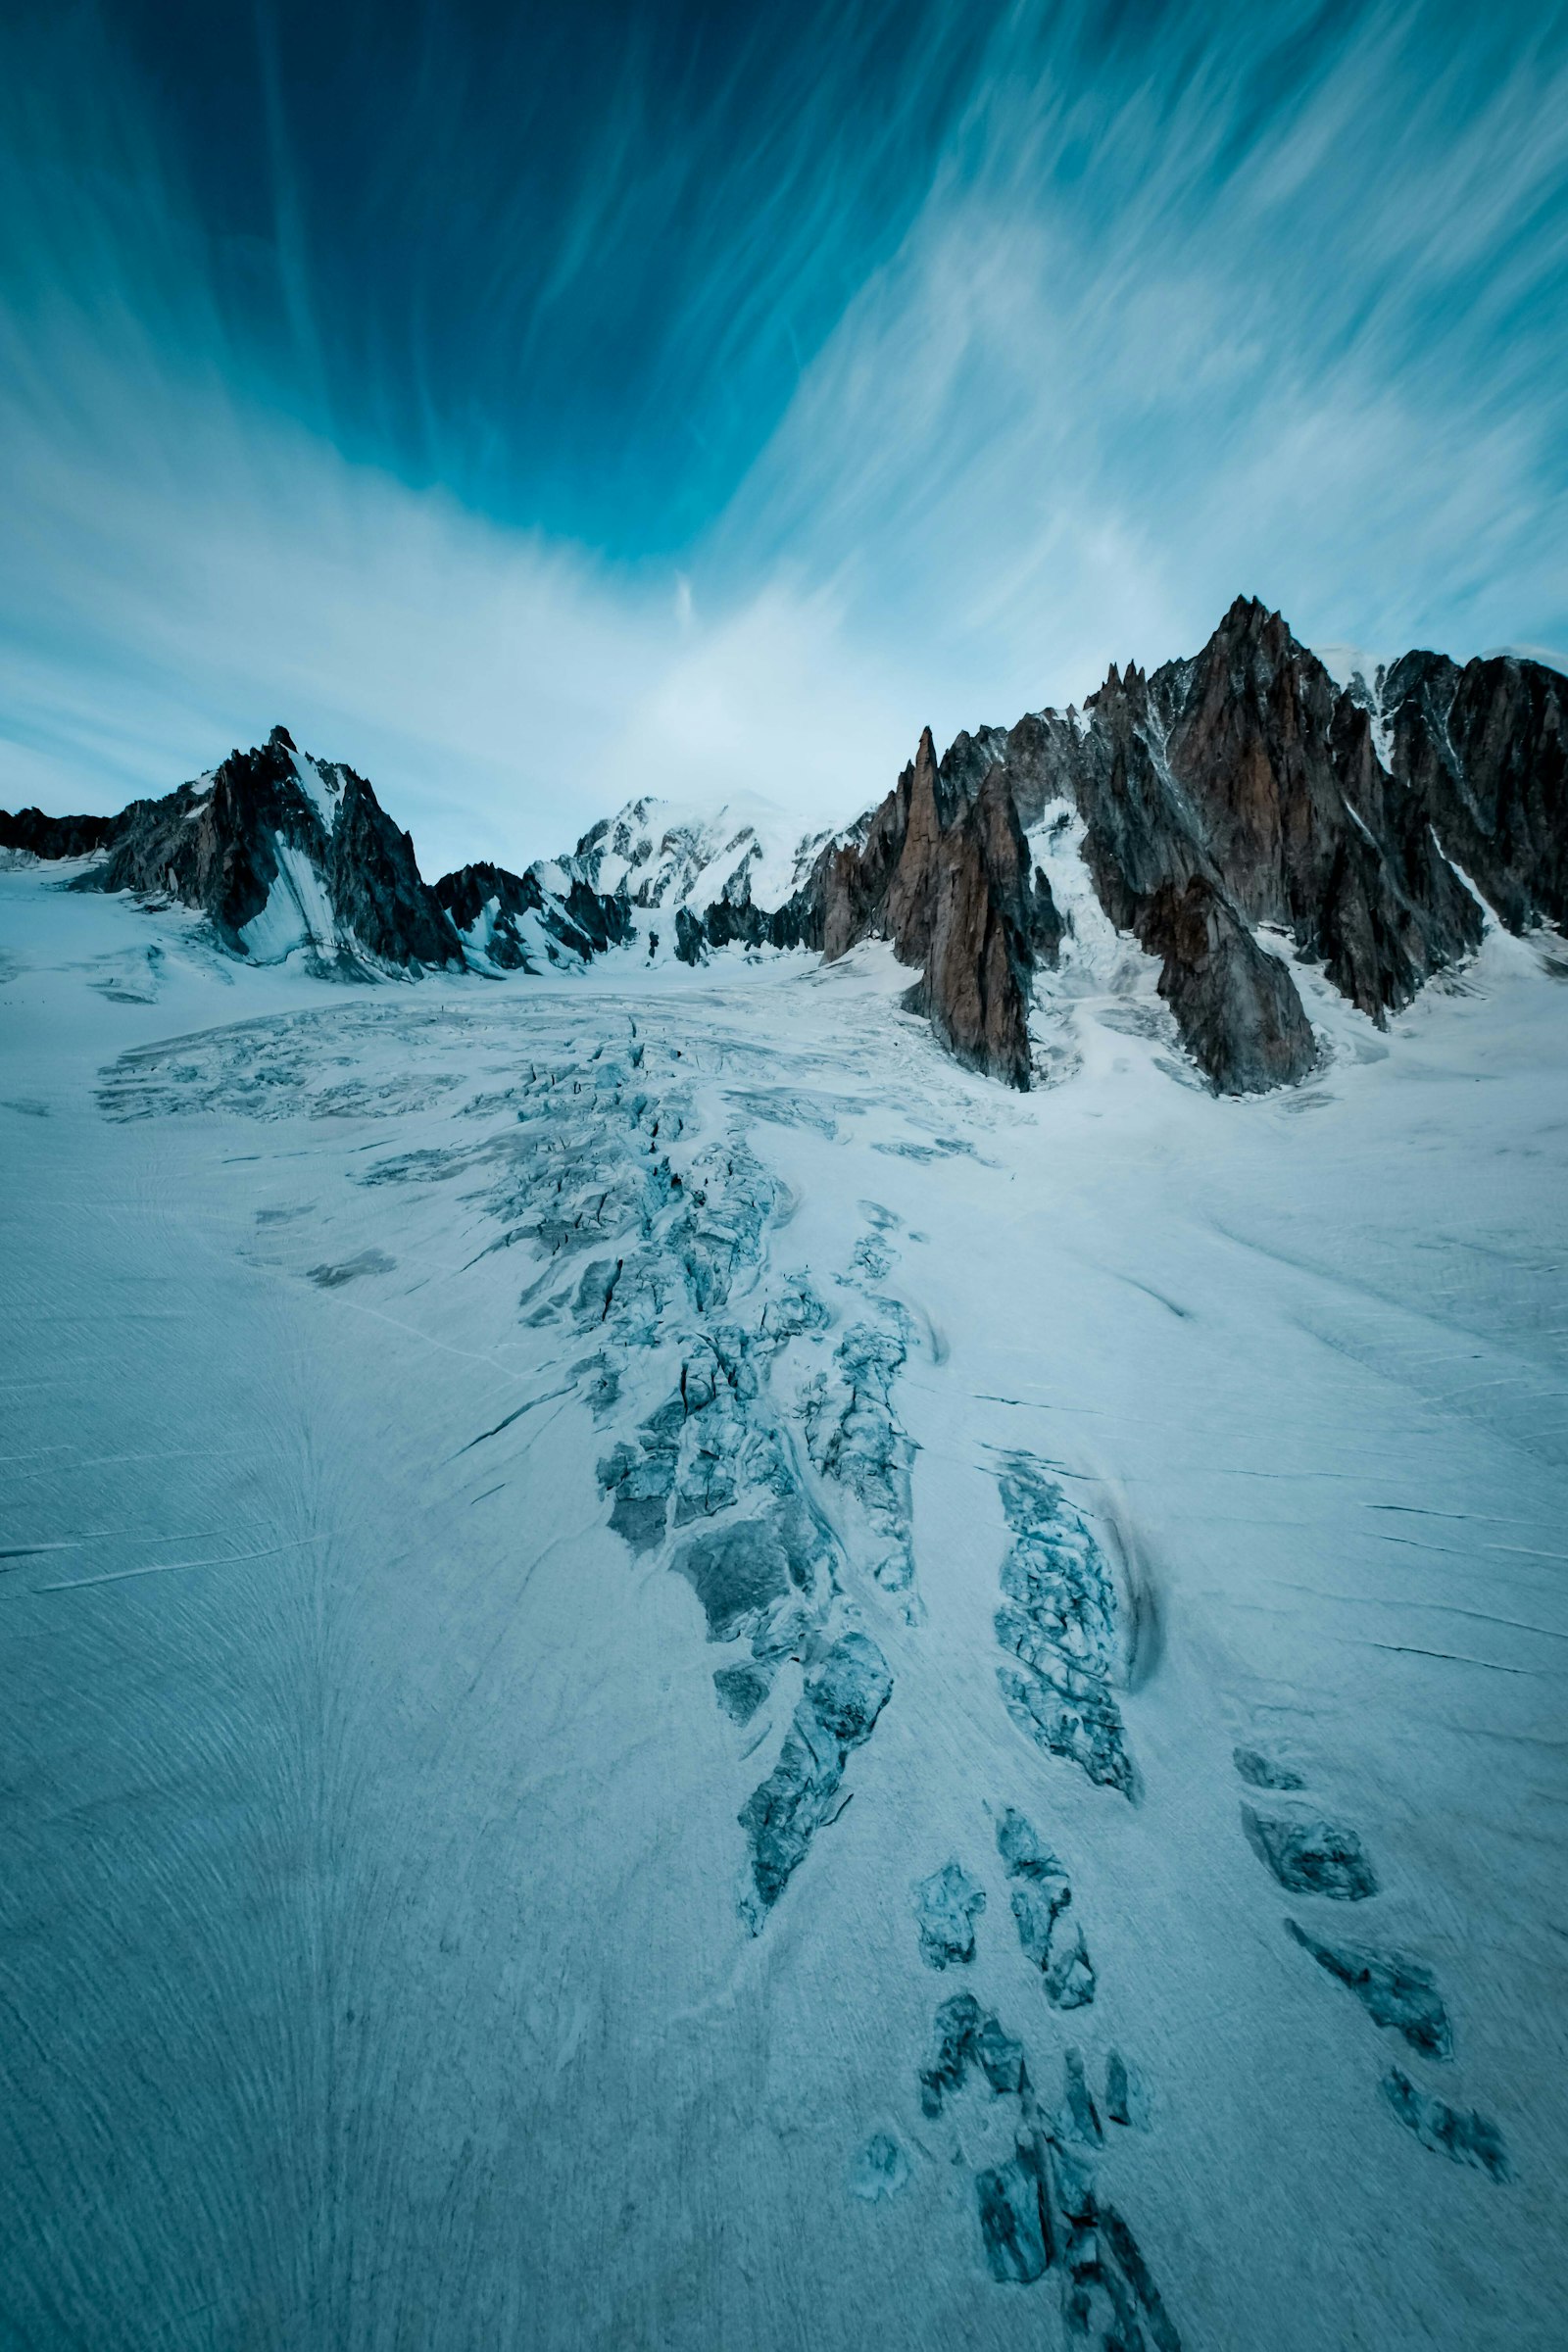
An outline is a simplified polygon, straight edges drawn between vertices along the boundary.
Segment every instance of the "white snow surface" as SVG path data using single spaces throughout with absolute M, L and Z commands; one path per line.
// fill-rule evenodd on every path
M 803 883 L 829 833 L 802 835 L 790 814 L 759 794 L 738 794 L 720 806 L 645 797 L 630 801 L 609 823 L 608 830 L 593 850 L 554 861 L 563 878 L 553 883 L 549 861 L 535 867 L 547 889 L 564 890 L 567 875 L 576 875 L 606 894 L 623 891 L 637 906 L 672 910 L 682 903 L 701 912 L 726 895 L 771 911 L 784 904 Z
M 250 957 L 259 964 L 278 963 L 300 950 L 325 950 L 337 944 L 340 929 L 321 875 L 307 853 L 275 834 L 271 838 L 277 868 L 263 910 L 240 929 L 239 936 Z M 351 943 L 352 935 L 344 928 L 344 940 Z
M 305 754 L 295 754 L 293 761 L 295 774 L 303 793 L 319 817 L 329 837 L 333 833 L 341 806 L 342 788 L 341 777 L 329 767 Z
M 1069 2053 L 1078 2052 L 1105 2140 L 1072 2149 L 1132 2233 L 1186 2352 L 1557 2352 L 1568 2155 L 1565 1967 L 1568 996 L 1558 948 L 1502 937 L 1381 1035 L 1313 995 L 1333 1058 L 1302 1091 L 1225 1102 L 1189 1084 L 1126 943 L 1082 929 L 1042 1018 L 1070 1076 L 1021 1098 L 959 1070 L 897 1004 L 909 976 L 874 946 L 828 969 L 802 956 L 360 991 L 223 959 L 181 912 L 63 891 L 58 865 L 0 871 L 0 1346 L 3 1349 L 6 1868 L 0 1876 L 0 2338 L 21 2345 L 835 2352 L 1065 2345 L 1061 2262 L 1026 2285 L 988 2269 L 976 2183 L 1035 2125 L 1071 2144 Z M 1139 1801 L 1030 1740 L 1003 1703 L 1004 1476 L 1022 1456 L 1061 1502 L 1031 1557 L 1106 1562 L 1109 1680 Z M 894 1687 L 823 1824 L 760 1927 L 740 1811 L 780 1757 L 823 1624 L 875 1642 Z M 716 1703 L 713 1671 L 751 1662 L 671 1564 L 691 1535 L 748 1520 L 785 1485 L 808 1500 L 824 1560 L 758 1713 L 742 1727 Z M 1059 1858 L 1098 1983 L 1092 2005 L 1058 2009 L 1020 1943 L 996 1828 L 1015 1806 Z M 1287 1917 L 1326 1943 L 1400 1953 L 1437 1981 L 1453 2057 L 1420 2056 L 1285 1933 Z M 1286 1892 L 1244 1835 L 1242 1807 L 1354 1831 L 1378 1881 L 1367 1900 Z M 664 1413 L 696 1516 L 638 1552 L 614 1530 L 597 1467 Z M 920 2099 L 939 2004 L 967 1991 L 1027 2050 L 1027 2087 Z M 1507 2180 L 1423 2144 L 1379 2086 L 1392 2070 L 1506 2143 Z M 914 1888 L 955 1862 L 977 1892 L 972 1962 L 922 1959 Z M 1237 1746 L 1297 1774 L 1298 1792 L 1245 1786 Z M 1112 2051 L 1136 2084 L 1119 2125 L 1104 2092 Z
M 1384 704 L 1384 687 L 1389 663 L 1386 658 L 1353 646 L 1337 644 L 1313 649 L 1335 684 L 1343 690 L 1356 690 L 1356 699 L 1367 709 L 1370 718 L 1374 753 L 1386 771 L 1393 771 L 1393 736 Z

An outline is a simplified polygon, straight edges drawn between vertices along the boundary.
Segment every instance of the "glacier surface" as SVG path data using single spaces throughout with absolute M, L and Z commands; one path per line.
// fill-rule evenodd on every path
M 861 2352 L 868 2346 L 1556 2349 L 1568 2154 L 1564 1909 L 1568 1005 L 1551 943 L 1501 937 L 1382 1035 L 1316 987 L 1331 1058 L 1305 1091 L 1222 1102 L 1189 1084 L 1137 955 L 1107 939 L 1043 1006 L 1040 1089 L 1015 1097 L 951 1063 L 898 1002 L 907 977 L 876 947 L 828 969 L 789 955 L 364 990 L 224 961 L 179 910 L 62 892 L 58 867 L 0 872 L 6 1864 L 0 1880 L 0 2341 L 18 2345 Z

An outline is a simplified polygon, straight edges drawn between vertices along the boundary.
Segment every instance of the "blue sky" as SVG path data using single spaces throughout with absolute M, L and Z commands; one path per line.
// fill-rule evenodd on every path
M 881 792 L 917 738 L 1084 695 L 1112 661 L 1192 651 L 1238 590 L 1261 594 L 1318 645 L 1568 648 L 1568 13 L 1562 7 L 1114 5 L 522 6 L 127 0 L 87 8 L 12 0 L 0 57 L 0 802 L 101 808 L 172 784 L 282 717 L 306 744 L 363 767 L 416 836 L 424 866 L 557 848 L 632 792 L 761 791 L 815 820 L 848 816 Z

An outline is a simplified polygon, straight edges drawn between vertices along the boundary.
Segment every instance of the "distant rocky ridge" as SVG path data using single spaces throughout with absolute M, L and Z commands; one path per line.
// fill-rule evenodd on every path
M 1274 612 L 1239 598 L 1200 654 L 1146 673 L 1114 668 L 1082 711 L 1029 713 L 1012 728 L 959 735 L 937 767 L 927 734 L 914 766 L 852 843 L 827 855 L 813 879 L 829 956 L 874 932 L 925 970 L 916 992 L 938 1030 L 966 1060 L 1026 1085 L 1029 970 L 1054 959 L 1059 944 L 1043 873 L 1023 870 L 1020 840 L 1057 808 L 1083 820 L 1083 860 L 1104 912 L 1161 961 L 1159 984 L 1188 1050 L 1216 1091 L 1246 1094 L 1300 1079 L 1319 1053 L 1290 966 L 1256 939 L 1256 927 L 1272 927 L 1379 1026 L 1430 978 L 1479 946 L 1486 903 L 1511 931 L 1564 918 L 1568 877 L 1568 680 L 1538 663 L 1509 657 L 1457 664 L 1419 653 L 1342 689 Z
M 1215 1091 L 1243 1095 L 1300 1080 L 1320 1054 L 1287 954 L 1317 966 L 1346 999 L 1379 1024 L 1480 944 L 1487 907 L 1511 931 L 1568 920 L 1568 680 L 1538 662 L 1506 656 L 1459 664 L 1420 651 L 1341 686 L 1274 612 L 1239 598 L 1200 655 L 1146 672 L 1114 667 L 1082 711 L 1047 710 L 957 736 L 939 761 L 929 730 L 890 795 L 843 833 L 795 839 L 754 802 L 696 811 L 642 797 L 590 830 L 567 856 L 517 872 L 481 862 L 424 884 L 412 846 L 353 769 L 302 756 L 285 729 L 161 801 L 135 803 L 116 819 L 0 814 L 0 846 L 44 858 L 96 858 L 73 887 L 161 893 L 205 912 L 229 953 L 263 962 L 303 953 L 320 969 L 363 978 L 460 968 L 494 975 L 583 961 L 639 938 L 693 964 L 721 948 L 807 948 L 836 959 L 864 938 L 885 938 L 916 974 L 907 999 L 959 1059 L 1022 1089 L 1031 1083 L 1030 1012 L 1035 974 L 1057 964 L 1070 924 L 1034 851 L 1071 827 L 1095 900 L 1115 929 L 1159 961 L 1158 987 L 1189 1054 Z
M 49 816 L 33 806 L 15 812 L 0 811 L 0 849 L 46 860 L 81 858 L 102 848 L 117 820 L 89 814 Z

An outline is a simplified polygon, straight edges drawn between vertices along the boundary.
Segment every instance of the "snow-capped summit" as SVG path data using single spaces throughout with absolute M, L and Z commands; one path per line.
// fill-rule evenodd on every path
M 641 796 L 593 827 L 570 853 L 534 860 L 520 875 L 490 864 L 466 866 L 441 878 L 434 891 L 458 931 L 467 961 L 478 971 L 538 970 L 546 964 L 578 964 L 606 949 L 646 935 L 651 959 L 660 952 L 696 962 L 710 947 L 730 944 L 794 946 L 806 935 L 788 910 L 809 876 L 827 835 L 800 837 L 788 814 L 758 796 L 744 795 L 715 808 Z
M 699 914 L 719 902 L 770 911 L 782 906 L 803 886 L 829 833 L 802 834 L 789 814 L 760 796 L 741 794 L 716 808 L 644 796 L 627 803 L 616 815 L 600 821 L 579 842 L 574 852 L 557 861 L 564 874 L 603 894 L 622 896 L 637 906 L 672 909 L 682 905 Z

